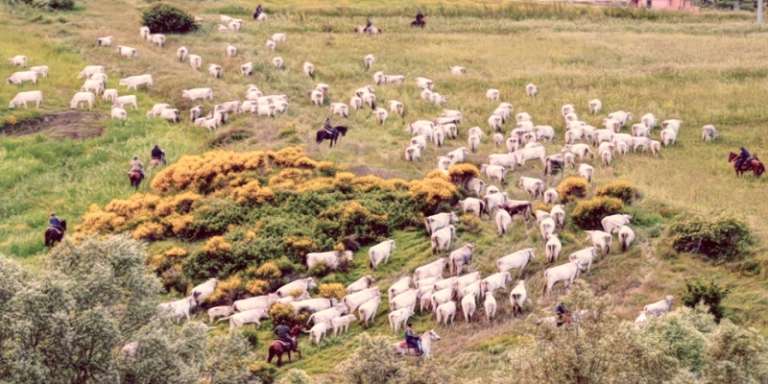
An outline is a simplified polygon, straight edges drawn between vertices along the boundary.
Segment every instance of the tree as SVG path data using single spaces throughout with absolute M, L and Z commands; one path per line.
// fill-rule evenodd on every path
M 0 382 L 68 384 L 111 383 L 181 384 L 199 381 L 203 377 L 212 378 L 211 383 L 232 384 L 245 383 L 248 372 L 243 361 L 251 357 L 241 339 L 207 337 L 205 324 L 190 321 L 180 326 L 158 317 L 156 309 L 160 287 L 158 280 L 145 269 L 145 249 L 140 243 L 121 236 L 99 240 L 91 239 L 78 244 L 62 243 L 51 253 L 45 274 L 37 280 L 26 275 L 13 263 L 0 260 L 0 378 Z M 120 350 L 127 342 L 137 342 L 134 353 L 124 353 Z

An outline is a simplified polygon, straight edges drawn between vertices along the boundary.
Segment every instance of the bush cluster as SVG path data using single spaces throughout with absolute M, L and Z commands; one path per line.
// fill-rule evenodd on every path
M 597 196 L 590 199 L 578 201 L 572 212 L 571 216 L 574 223 L 583 229 L 601 229 L 601 221 L 605 216 L 620 213 L 623 207 L 622 201 L 616 198 L 612 197 Z
M 694 308 L 698 305 L 702 304 L 706 306 L 710 314 L 714 317 L 715 321 L 719 323 L 724 316 L 724 309 L 722 302 L 730 292 L 730 289 L 722 287 L 715 281 L 710 281 L 706 282 L 701 280 L 686 281 L 686 290 L 682 298 L 683 303 L 689 307 Z
M 560 182 L 556 189 L 561 200 L 567 203 L 586 196 L 588 188 L 588 181 L 581 177 L 572 176 L 566 178 Z
M 677 251 L 700 254 L 713 261 L 730 261 L 747 254 L 754 240 L 746 223 L 730 217 L 719 217 L 711 219 L 700 217 L 684 218 L 676 223 L 670 228 L 673 248 Z
M 193 17 L 186 12 L 176 7 L 166 4 L 157 4 L 146 10 L 142 16 L 142 24 L 148 27 L 152 33 L 186 33 L 194 31 L 198 28 Z
M 639 192 L 629 181 L 620 179 L 612 181 L 598 188 L 596 192 L 597 196 L 615 197 L 621 200 L 626 204 L 630 204 L 641 196 Z

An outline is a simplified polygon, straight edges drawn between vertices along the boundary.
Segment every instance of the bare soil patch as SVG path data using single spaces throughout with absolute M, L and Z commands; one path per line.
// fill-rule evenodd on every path
M 104 129 L 104 122 L 103 115 L 95 112 L 89 112 L 73 110 L 48 114 L 23 120 L 12 125 L 6 123 L 0 130 L 0 134 L 12 136 L 23 136 L 38 133 L 42 133 L 54 138 L 84 139 L 101 135 Z

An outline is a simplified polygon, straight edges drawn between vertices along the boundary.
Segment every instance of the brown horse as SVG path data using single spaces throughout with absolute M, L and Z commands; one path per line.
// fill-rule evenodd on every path
M 129 172 L 129 179 L 131 186 L 135 188 L 137 190 L 142 181 L 144 177 L 144 176 L 143 172 L 136 170 L 134 170 Z
M 45 231 L 44 238 L 44 242 L 46 247 L 51 247 L 63 239 L 65 231 L 67 227 L 66 220 L 61 220 L 61 228 L 50 227 Z
M 279 340 L 275 340 L 269 345 L 267 362 L 271 363 L 273 358 L 277 355 L 277 366 L 282 366 L 282 355 L 286 353 L 288 354 L 289 363 L 292 360 L 291 352 L 296 352 L 300 358 L 302 357 L 301 352 L 298 347 L 298 337 L 301 332 L 302 328 L 299 324 L 293 326 L 290 332 L 291 337 L 296 341 L 294 344 L 289 347 L 283 342 Z
M 765 165 L 761 162 L 757 156 L 753 154 L 751 158 L 745 161 L 738 167 L 735 161 L 738 157 L 737 153 L 730 152 L 728 157 L 728 161 L 734 163 L 734 169 L 737 175 L 737 176 L 741 176 L 744 172 L 752 171 L 754 176 L 758 177 L 762 175 L 765 171 Z

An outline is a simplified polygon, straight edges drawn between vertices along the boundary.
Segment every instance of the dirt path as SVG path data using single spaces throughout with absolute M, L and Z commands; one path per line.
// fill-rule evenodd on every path
M 93 112 L 86 112 L 73 110 L 53 113 L 25 120 L 12 125 L 6 123 L 0 130 L 0 134 L 11 136 L 20 136 L 38 133 L 42 133 L 54 138 L 83 139 L 98 136 L 104 131 L 104 120 L 101 114 Z

